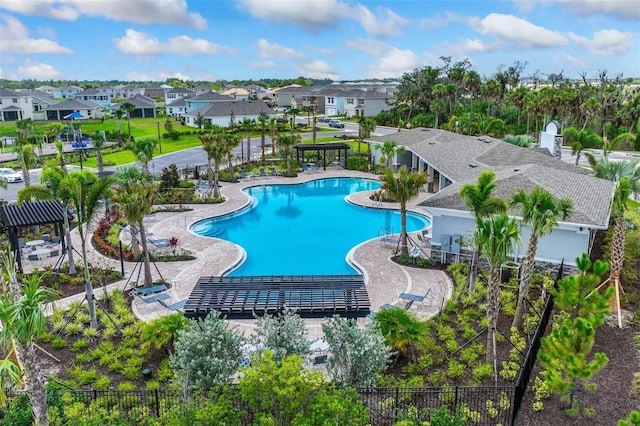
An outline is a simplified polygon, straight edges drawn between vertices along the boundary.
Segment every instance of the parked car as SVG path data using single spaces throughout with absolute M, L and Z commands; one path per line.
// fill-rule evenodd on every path
M 277 112 L 284 112 L 288 110 L 290 108 L 282 106 L 281 106 L 277 106 L 272 109 Z
M 321 116 L 316 120 L 319 122 L 327 123 L 331 121 L 331 119 L 327 116 Z
M 346 126 L 339 120 L 330 120 L 329 123 L 329 127 L 336 128 L 343 128 Z
M 0 168 L 0 176 L 4 182 L 9 183 L 23 182 L 23 175 L 19 172 L 18 172 L 11 168 Z

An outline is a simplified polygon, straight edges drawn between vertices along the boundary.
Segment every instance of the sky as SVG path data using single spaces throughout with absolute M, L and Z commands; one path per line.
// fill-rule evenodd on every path
M 640 77 L 640 0 L 442 0 L 438 1 L 404 0 L 368 1 L 318 0 L 0 0 L 0 79 L 163 81 L 171 77 L 195 81 L 281 79 L 302 77 L 340 81 L 376 78 L 398 78 L 415 68 L 442 65 L 441 56 L 450 56 L 455 61 L 467 58 L 483 78 L 518 61 L 527 65 L 522 75 L 558 73 L 570 78 L 595 77 L 599 70 L 607 70 L 610 76 Z

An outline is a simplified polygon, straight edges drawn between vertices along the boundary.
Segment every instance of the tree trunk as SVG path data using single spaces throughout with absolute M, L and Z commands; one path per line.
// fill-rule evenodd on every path
M 618 284 L 621 270 L 622 270 L 624 260 L 625 244 L 626 239 L 625 230 L 626 225 L 624 219 L 624 215 L 621 211 L 616 218 L 612 238 L 610 258 L 610 269 L 609 286 L 615 286 Z M 610 301 L 611 313 L 617 313 L 617 302 L 616 297 L 612 297 Z
M 153 278 L 151 272 L 150 258 L 148 248 L 146 233 L 143 222 L 141 220 L 138 224 L 140 230 L 140 234 L 143 252 L 144 252 L 144 273 L 145 271 L 144 284 L 146 286 L 151 286 L 153 282 Z
M 400 210 L 401 218 L 401 235 L 400 239 L 401 243 L 400 251 L 402 255 L 407 256 L 409 255 L 408 248 L 407 240 L 406 223 L 406 215 L 407 211 L 405 202 L 403 203 Z
M 139 237 L 139 231 L 137 226 L 134 222 L 129 224 L 131 239 L 131 247 L 133 255 L 135 261 L 138 261 L 140 256 L 140 249 L 138 235 Z
M 497 327 L 497 322 L 499 311 L 499 287 L 500 279 L 498 267 L 492 266 L 489 274 L 487 303 L 487 317 L 488 321 L 487 332 L 487 349 L 486 362 L 496 366 L 497 364 L 497 360 L 495 354 L 496 350 L 495 345 L 495 334 Z
M 64 210 L 63 214 L 64 222 L 64 230 L 65 234 L 67 255 L 69 266 L 69 275 L 74 275 L 78 272 L 76 272 L 75 264 L 73 256 L 73 246 L 72 248 L 70 229 L 67 213 L 67 207 L 65 204 L 63 208 Z
M 49 424 L 47 415 L 48 407 L 45 378 L 42 372 L 40 364 L 33 343 L 30 342 L 25 345 L 16 345 L 16 355 L 20 364 L 23 368 L 25 389 L 29 397 L 30 405 L 32 409 L 34 421 L 36 425 L 40 426 Z
M 249 165 L 251 161 L 251 156 L 250 152 L 251 144 L 251 134 L 249 130 L 247 137 L 247 165 Z
M 519 289 L 516 310 L 512 324 L 512 327 L 516 327 L 520 329 L 523 325 L 523 321 L 525 300 L 528 295 L 535 262 L 535 255 L 537 250 L 538 238 L 533 232 L 530 237 L 527 251 L 522 265 Z
M 83 259 L 84 275 L 85 285 L 85 289 L 88 308 L 90 319 L 90 327 L 96 329 L 98 326 L 95 308 L 95 304 L 93 286 L 92 286 L 87 255 L 85 236 L 81 236 Z
M 219 181 L 219 164 L 216 162 L 214 165 L 214 175 L 213 190 L 213 194 L 214 198 L 220 198 Z

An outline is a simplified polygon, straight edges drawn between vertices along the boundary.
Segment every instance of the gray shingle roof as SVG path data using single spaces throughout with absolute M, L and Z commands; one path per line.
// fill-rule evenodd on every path
M 101 107 L 96 102 L 74 99 L 70 99 L 48 107 L 47 106 L 47 110 L 67 110 L 90 109 L 96 109 Z
M 232 112 L 236 115 L 244 116 L 249 115 L 258 115 L 262 112 L 269 114 L 273 114 L 276 112 L 267 106 L 263 101 L 236 101 L 232 102 L 215 102 L 211 104 L 193 111 L 188 114 L 194 116 L 195 116 L 199 113 L 204 117 L 223 117 L 230 116 Z
M 166 105 L 168 107 L 186 107 L 186 100 L 183 98 L 182 98 L 177 99 L 177 100 Z
M 180 88 L 175 88 L 168 91 L 167 93 L 195 93 L 194 91 L 184 88 L 182 88 L 178 87 Z
M 120 102 L 115 105 L 115 109 L 122 108 L 123 103 L 129 103 L 133 104 L 136 108 L 135 109 L 153 108 L 156 107 L 156 102 L 151 99 L 142 95 L 136 95 L 124 101 Z
M 235 101 L 235 98 L 232 96 L 221 95 L 221 94 L 214 92 L 207 92 L 191 98 L 188 100 L 194 102 L 201 101 Z
M 28 96 L 14 90 L 2 87 L 0 87 L 0 97 L 21 97 Z

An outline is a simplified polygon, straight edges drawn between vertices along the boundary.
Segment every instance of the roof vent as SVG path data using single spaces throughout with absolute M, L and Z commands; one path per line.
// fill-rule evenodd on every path
M 486 143 L 490 143 L 493 142 L 489 139 L 484 139 L 482 140 Z
M 521 169 L 517 168 L 512 171 L 516 172 L 519 172 L 520 170 Z
M 478 164 L 474 162 L 470 162 L 472 163 L 469 163 L 469 166 L 473 168 L 479 167 L 478 166 Z
M 435 142 L 431 141 L 427 143 L 430 145 L 434 145 L 437 143 Z

